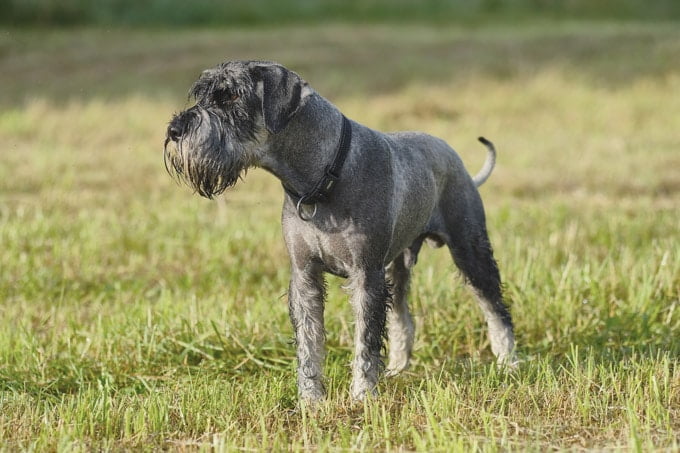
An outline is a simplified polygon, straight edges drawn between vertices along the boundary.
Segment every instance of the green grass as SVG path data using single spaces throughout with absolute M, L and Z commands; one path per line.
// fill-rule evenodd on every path
M 678 240 L 680 176 L 680 31 L 673 26 L 581 24 L 467 29 L 414 26 L 342 26 L 219 31 L 5 31 L 0 33 L 0 143 L 0 443 L 0 450 L 176 450 L 415 450 L 419 451 L 586 450 L 680 450 L 680 244 Z M 187 87 L 202 68 L 227 58 L 248 57 L 273 58 L 297 70 L 352 118 L 382 130 L 419 129 L 443 137 L 459 151 L 472 173 L 481 166 L 485 152 L 475 139 L 483 134 L 497 143 L 500 164 L 482 189 L 492 238 L 514 316 L 522 365 L 516 373 L 503 373 L 493 365 L 481 314 L 444 251 L 424 249 L 415 273 L 411 300 L 418 330 L 413 367 L 401 376 L 380 383 L 380 397 L 364 404 L 351 403 L 348 393 L 353 319 L 339 279 L 329 279 L 327 371 L 329 398 L 315 410 L 300 408 L 296 399 L 294 353 L 286 303 L 288 264 L 279 225 L 282 190 L 275 179 L 257 169 L 216 203 L 203 200 L 171 182 L 163 167 L 160 145 L 169 116 L 184 106 Z

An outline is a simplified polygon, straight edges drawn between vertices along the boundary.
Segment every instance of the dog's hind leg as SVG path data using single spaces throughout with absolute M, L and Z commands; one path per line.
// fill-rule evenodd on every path
M 392 286 L 393 297 L 391 307 L 388 311 L 387 317 L 389 352 L 386 376 L 393 376 L 408 368 L 414 341 L 415 326 L 408 306 L 408 295 L 410 283 L 411 267 L 415 264 L 418 252 L 422 244 L 422 239 L 418 239 L 411 247 L 407 249 L 394 260 L 387 269 L 387 278 Z
M 484 213 L 481 200 L 475 190 L 474 195 L 463 201 L 457 200 L 455 209 L 448 209 L 444 215 L 447 232 L 447 243 L 456 264 L 475 293 L 486 320 L 491 348 L 499 363 L 513 366 L 517 363 L 514 349 L 515 345 L 512 320 L 510 313 L 503 301 L 500 275 L 486 229 Z

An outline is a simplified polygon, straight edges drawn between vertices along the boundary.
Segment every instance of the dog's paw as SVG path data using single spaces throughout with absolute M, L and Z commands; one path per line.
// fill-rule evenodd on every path
M 320 380 L 306 379 L 298 382 L 298 396 L 301 401 L 312 402 L 320 401 L 324 399 L 326 395 L 326 392 L 323 384 Z
M 351 387 L 350 393 L 352 400 L 357 401 L 363 401 L 367 399 L 374 398 L 378 396 L 377 386 L 366 383 L 360 384 L 355 382 Z
M 401 369 L 397 369 L 387 368 L 384 375 L 387 378 L 391 378 L 396 376 L 402 371 Z
M 510 372 L 517 370 L 519 367 L 520 361 L 514 352 L 510 354 L 505 356 L 499 356 L 497 360 L 497 364 L 500 368 Z
M 384 374 L 385 378 L 391 378 L 396 376 L 402 372 L 409 368 L 409 362 L 407 359 L 406 361 L 390 362 L 387 367 Z
M 394 349 L 390 349 L 389 358 L 387 366 L 385 372 L 385 377 L 393 377 L 397 375 L 403 371 L 409 368 L 410 362 L 410 347 L 408 348 Z

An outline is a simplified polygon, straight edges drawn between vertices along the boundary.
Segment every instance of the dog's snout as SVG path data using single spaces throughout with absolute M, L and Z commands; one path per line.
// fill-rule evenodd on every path
M 182 134 L 182 129 L 179 125 L 174 122 L 168 126 L 167 133 L 167 137 L 171 140 L 177 142 L 180 138 Z

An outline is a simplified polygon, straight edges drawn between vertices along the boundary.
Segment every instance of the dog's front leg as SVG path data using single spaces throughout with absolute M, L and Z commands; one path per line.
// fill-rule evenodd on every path
M 356 399 L 362 399 L 369 395 L 375 394 L 377 382 L 383 367 L 381 354 L 383 345 L 387 306 L 389 296 L 383 268 L 371 271 L 361 271 L 358 275 L 352 276 L 351 287 L 353 291 L 351 299 L 355 317 L 355 346 L 351 392 L 351 396 Z
M 298 269 L 293 268 L 292 272 L 289 291 L 289 313 L 294 330 L 297 347 L 297 357 L 298 391 L 300 398 L 307 400 L 319 400 L 325 396 L 322 367 L 323 366 L 325 333 L 324 328 L 324 299 L 325 295 L 323 273 L 318 269 L 314 268 Z

